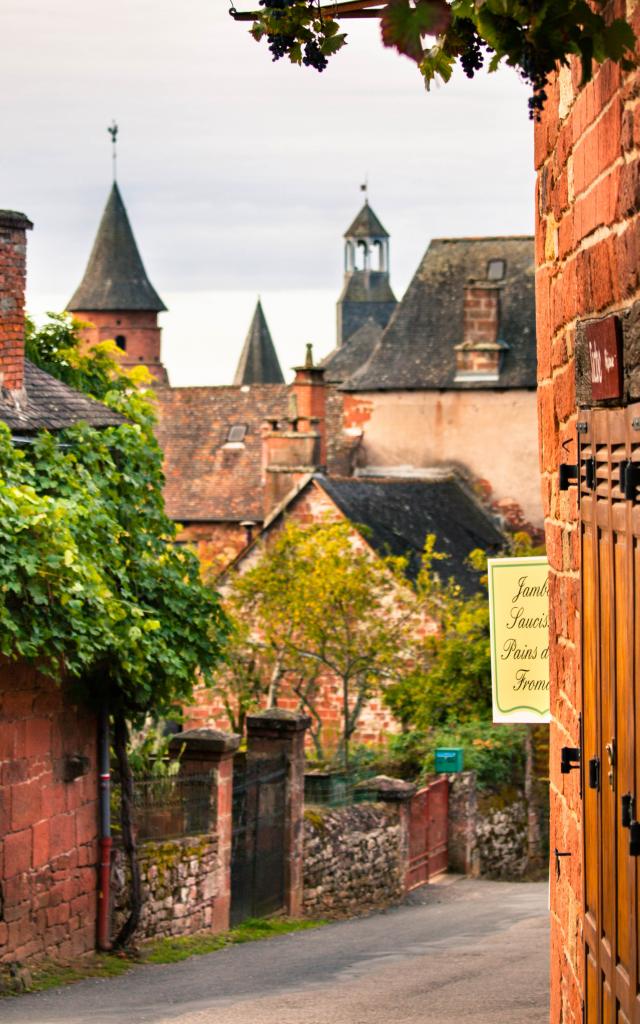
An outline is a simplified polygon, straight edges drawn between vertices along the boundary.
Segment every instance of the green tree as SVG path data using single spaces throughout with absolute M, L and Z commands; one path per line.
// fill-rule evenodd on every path
M 201 581 L 198 561 L 192 553 L 175 546 L 176 528 L 164 513 L 162 455 L 154 437 L 151 395 L 139 391 L 113 358 L 114 345 L 105 344 L 83 353 L 76 323 L 64 313 L 54 317 L 39 332 L 30 324 L 27 338 L 28 356 L 49 372 L 126 415 L 124 423 L 100 431 L 81 423 L 54 435 L 43 431 L 28 445 L 15 445 L 7 428 L 0 423 L 0 651 L 9 657 L 30 659 L 55 679 L 70 681 L 78 698 L 96 709 L 107 706 L 114 722 L 114 739 L 123 785 L 123 814 L 130 813 L 131 777 L 126 753 L 129 725 L 142 723 L 146 714 L 167 715 L 176 704 L 189 701 L 196 678 L 209 679 L 218 659 L 227 627 L 217 594 Z M 133 894 L 133 913 L 121 932 L 120 943 L 126 942 L 135 929 L 140 907 L 139 887 Z M 123 835 L 131 834 L 130 824 L 123 823 Z
M 571 55 L 581 59 L 583 82 L 591 78 L 593 61 L 612 59 L 628 70 L 634 63 L 635 37 L 630 25 L 622 18 L 609 18 L 606 0 L 467 0 L 359 0 L 358 9 L 380 8 L 382 44 L 393 47 L 416 63 L 427 85 L 436 77 L 448 82 L 457 61 L 470 78 L 486 63 L 492 72 L 503 63 L 515 68 L 532 89 L 530 112 L 536 116 L 546 101 L 545 86 L 558 65 L 568 65 Z M 256 40 L 267 39 L 274 61 L 286 55 L 293 62 L 323 70 L 329 58 L 344 46 L 347 34 L 339 31 L 340 5 L 322 7 L 304 0 L 262 0 L 262 10 L 255 17 L 251 32 Z M 425 37 L 432 37 L 426 46 Z
M 415 627 L 417 610 L 414 596 L 404 574 L 406 559 L 376 556 L 348 523 L 326 521 L 305 527 L 289 519 L 279 534 L 264 546 L 260 559 L 246 572 L 232 578 L 229 599 L 235 617 L 252 624 L 251 643 L 246 652 L 249 661 L 257 649 L 264 653 L 258 689 L 272 703 L 278 703 L 278 685 L 285 675 L 299 697 L 301 707 L 310 712 L 314 721 L 313 734 L 317 752 L 322 755 L 322 719 L 315 705 L 322 675 L 331 674 L 340 681 L 342 725 L 340 749 L 344 765 L 348 767 L 350 742 L 366 702 L 379 688 L 405 670 L 407 643 Z M 243 672 L 235 676 L 236 694 L 250 679 Z

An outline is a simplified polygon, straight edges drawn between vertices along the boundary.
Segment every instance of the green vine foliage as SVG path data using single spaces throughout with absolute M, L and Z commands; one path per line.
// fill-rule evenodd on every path
M 574 56 L 581 60 L 583 82 L 591 78 L 593 61 L 613 60 L 626 69 L 633 67 L 636 41 L 631 26 L 622 18 L 612 19 L 607 16 L 607 0 L 471 0 L 388 0 L 381 13 L 381 32 L 384 45 L 395 49 L 416 62 L 427 85 L 437 78 L 447 82 L 457 62 L 470 78 L 486 64 L 491 72 L 504 63 L 514 68 L 533 89 L 529 104 L 532 116 L 538 116 L 546 99 L 545 88 L 553 71 Z M 274 61 L 286 55 L 295 63 L 304 63 L 323 71 L 329 57 L 346 43 L 346 34 L 339 31 L 338 16 L 330 6 L 323 8 L 308 0 L 259 0 L 262 8 L 250 31 L 258 41 L 266 36 Z M 321 60 L 308 59 L 319 53 Z
M 43 431 L 28 445 L 15 444 L 6 426 L 0 423 L 0 653 L 31 660 L 56 679 L 71 679 L 78 696 L 95 707 L 107 702 L 110 710 L 137 721 L 150 709 L 159 716 L 190 696 L 196 676 L 208 679 L 219 658 L 227 626 L 216 593 L 201 581 L 198 561 L 191 552 L 175 545 L 176 529 L 163 510 L 162 456 L 153 434 L 154 415 L 150 393 L 141 392 L 114 361 L 114 343 L 105 343 L 84 354 L 80 350 L 77 323 L 65 314 L 53 316 L 39 332 L 30 324 L 27 336 L 28 358 L 54 375 L 125 415 L 126 422 L 100 431 L 81 423 L 54 435 Z

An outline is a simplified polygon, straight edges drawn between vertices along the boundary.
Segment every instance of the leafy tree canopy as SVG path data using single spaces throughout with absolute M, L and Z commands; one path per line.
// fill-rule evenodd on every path
M 349 744 L 367 700 L 386 680 L 403 672 L 409 636 L 413 634 L 417 610 L 414 596 L 404 574 L 406 559 L 374 556 L 349 523 L 324 521 L 306 527 L 290 519 L 277 536 L 265 545 L 261 558 L 247 571 L 231 580 L 227 606 L 236 625 L 234 653 L 216 684 L 237 709 L 236 714 L 265 701 L 276 704 L 280 684 L 285 676 L 314 722 L 312 733 L 318 755 L 322 756 L 322 717 L 316 708 L 322 677 L 330 674 L 340 682 L 342 713 L 341 749 L 346 762 Z M 241 624 L 251 622 L 251 631 Z
M 29 658 L 54 677 L 73 679 L 78 695 L 94 705 L 107 700 L 112 712 L 135 719 L 151 709 L 160 714 L 190 695 L 197 672 L 207 678 L 217 661 L 226 626 L 216 593 L 201 582 L 196 556 L 174 545 L 176 529 L 163 510 L 162 456 L 153 434 L 152 395 L 139 391 L 114 360 L 115 346 L 109 342 L 82 353 L 75 320 L 64 314 L 51 317 L 43 329 L 27 328 L 27 356 L 44 369 L 127 416 L 125 423 L 99 431 L 81 423 L 54 435 L 43 431 L 29 444 L 15 445 L 6 426 L 0 423 L 0 652 L 7 656 Z
M 395 48 L 415 62 L 428 85 L 435 77 L 448 82 L 458 61 L 469 78 L 486 63 L 492 72 L 504 63 L 514 68 L 533 89 L 529 103 L 531 115 L 538 115 L 546 99 L 545 86 L 558 64 L 567 65 L 572 55 L 581 59 L 583 82 L 592 76 L 592 61 L 614 60 L 627 70 L 634 65 L 635 37 L 631 26 L 622 18 L 612 19 L 607 16 L 608 0 L 409 0 L 360 0 L 360 8 L 381 7 L 381 30 L 383 45 Z M 344 46 L 347 34 L 339 30 L 340 4 L 323 8 L 313 0 L 259 0 L 263 9 L 256 17 L 251 32 L 258 41 L 266 36 L 274 61 L 286 55 L 293 62 L 323 70 L 329 58 Z

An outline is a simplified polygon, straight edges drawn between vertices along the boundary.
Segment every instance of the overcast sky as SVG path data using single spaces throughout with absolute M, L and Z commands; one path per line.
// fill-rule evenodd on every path
M 533 225 L 532 131 L 526 108 L 527 91 L 509 69 L 470 83 L 459 73 L 449 85 L 426 92 L 414 64 L 381 46 L 377 21 L 346 21 L 350 42 L 322 74 L 281 61 L 272 65 L 266 45 L 253 42 L 246 24 L 232 22 L 224 0 L 78 0 L 0 0 L 2 127 L 0 154 L 0 207 L 24 211 L 36 224 L 29 238 L 29 306 L 36 315 L 65 305 L 80 280 L 111 183 L 110 143 L 106 128 L 114 117 L 120 126 L 118 179 L 150 279 L 171 310 L 163 315 L 165 360 L 174 384 L 228 383 L 231 377 L 259 292 L 285 370 L 303 356 L 305 341 L 313 341 L 318 355 L 334 347 L 335 305 L 342 279 L 342 234 L 361 206 L 360 181 L 368 176 L 370 202 L 391 235 L 391 277 L 397 297 L 403 293 L 431 237 L 529 233 Z M 238 8 L 249 9 L 250 0 L 235 0 Z

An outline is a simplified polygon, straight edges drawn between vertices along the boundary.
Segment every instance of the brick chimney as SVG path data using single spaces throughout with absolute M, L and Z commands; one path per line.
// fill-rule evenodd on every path
M 501 285 L 491 283 L 469 280 L 464 289 L 463 324 L 463 342 L 455 346 L 456 360 L 456 380 L 493 379 L 498 380 L 504 353 L 509 347 L 498 338 L 500 313 L 499 297 Z
M 25 288 L 26 284 L 26 231 L 34 226 L 23 213 L 0 210 L 0 387 L 6 391 L 20 393 L 24 387 Z
M 326 427 L 325 423 L 326 397 L 322 368 L 313 365 L 312 345 L 307 345 L 305 364 L 295 368 L 295 378 L 289 390 L 289 406 L 287 416 L 283 421 L 270 420 L 266 425 L 263 436 L 263 453 L 265 477 L 264 510 L 266 517 L 306 475 L 325 468 L 326 462 Z

